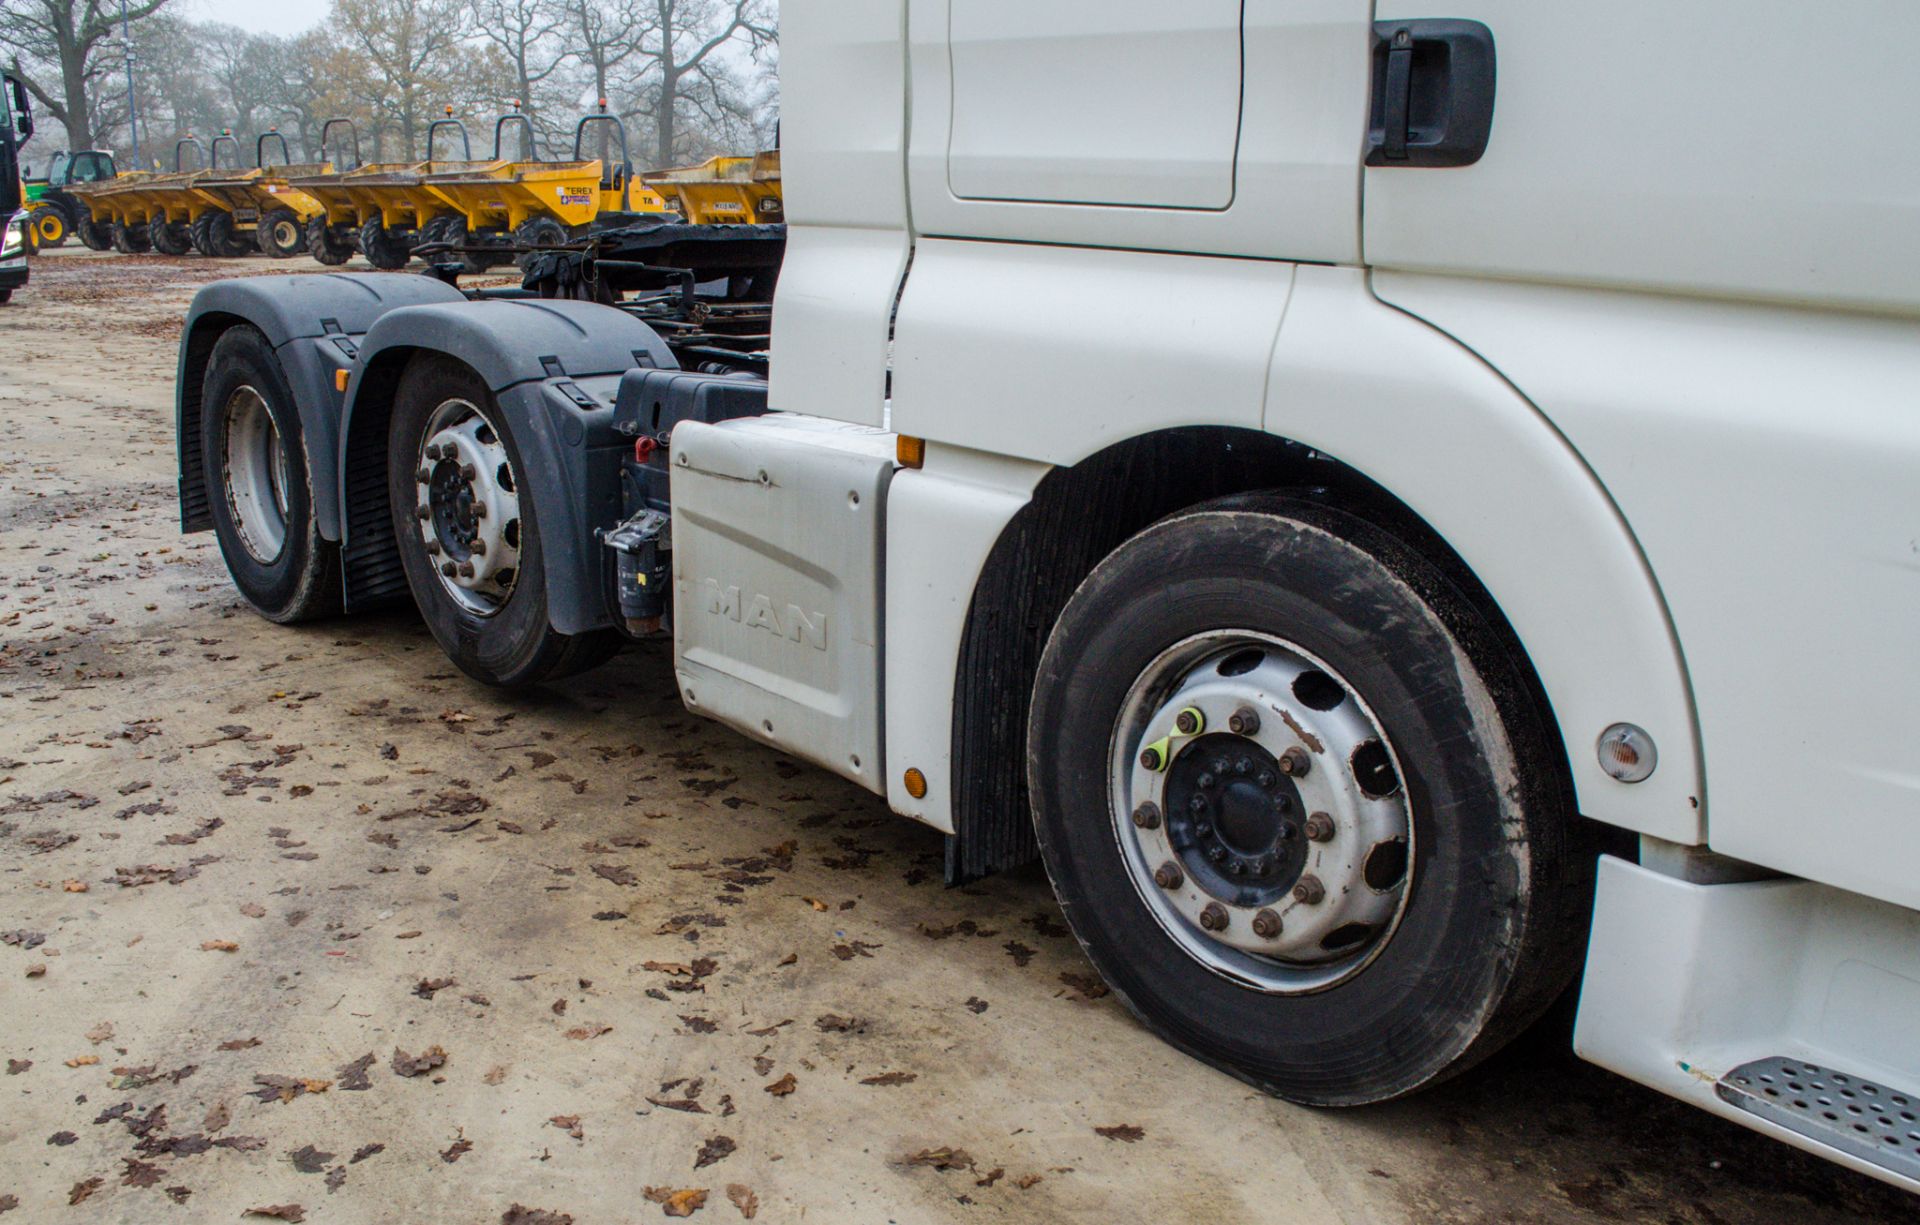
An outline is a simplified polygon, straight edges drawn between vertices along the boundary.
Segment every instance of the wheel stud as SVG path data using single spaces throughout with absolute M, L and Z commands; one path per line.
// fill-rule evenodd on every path
M 1292 894 L 1295 900 L 1310 905 L 1316 905 L 1325 899 L 1325 888 L 1315 875 L 1303 875 L 1294 888 Z
M 1282 755 L 1279 762 L 1282 773 L 1292 778 L 1306 777 L 1310 769 L 1310 758 L 1304 750 L 1296 746 L 1287 750 Z
M 1201 821 L 1195 825 L 1195 834 L 1199 837 L 1207 837 L 1211 836 L 1213 832 L 1213 828 L 1209 822 Z
M 1194 707 L 1187 707 L 1178 712 L 1175 719 L 1175 727 L 1182 735 L 1196 735 L 1204 729 L 1205 721 L 1203 713 Z
M 1229 915 L 1225 907 L 1216 902 L 1211 902 L 1200 913 L 1200 924 L 1206 931 L 1218 933 L 1225 930 L 1229 923 Z
M 1226 851 L 1221 847 L 1217 845 L 1213 845 L 1206 848 L 1206 857 L 1209 861 L 1217 864 L 1226 858 Z
M 1196 813 L 1201 813 L 1206 811 L 1207 805 L 1206 799 L 1203 795 L 1195 794 L 1189 799 L 1189 806 L 1190 810 Z
M 1284 843 L 1292 840 L 1298 835 L 1298 829 L 1293 823 L 1283 821 L 1280 825 L 1278 831 L 1278 839 Z
M 1327 842 L 1334 836 L 1335 828 L 1332 818 L 1324 812 L 1317 812 L 1309 815 L 1305 823 L 1304 830 L 1308 839 L 1315 842 Z
M 1244 875 L 1246 871 L 1246 866 L 1244 862 L 1238 859 L 1234 859 L 1227 864 L 1227 872 L 1231 875 L 1236 877 Z
M 1138 827 L 1144 829 L 1153 829 L 1158 828 L 1161 822 L 1161 814 L 1157 805 L 1150 800 L 1137 806 L 1132 815 L 1133 822 Z
M 1278 914 L 1270 909 L 1262 909 L 1253 917 L 1252 926 L 1255 935 L 1263 939 L 1272 939 L 1281 934 L 1282 922 Z
M 1275 810 L 1282 814 L 1291 813 L 1293 806 L 1293 798 L 1283 794 L 1275 797 L 1274 802 Z
M 1228 725 L 1231 732 L 1244 737 L 1251 737 L 1258 733 L 1261 723 L 1258 713 L 1251 706 L 1241 706 L 1230 716 Z
M 1165 862 L 1155 870 L 1154 877 L 1155 883 L 1164 890 L 1172 890 L 1180 888 L 1184 881 L 1184 876 L 1180 869 L 1171 862 Z
M 1264 790 L 1270 790 L 1274 787 L 1277 780 L 1272 772 L 1263 770 L 1257 777 L 1256 781 L 1258 786 Z
M 1253 765 L 1250 759 L 1243 757 L 1234 763 L 1234 774 L 1241 776 L 1245 776 L 1252 771 Z

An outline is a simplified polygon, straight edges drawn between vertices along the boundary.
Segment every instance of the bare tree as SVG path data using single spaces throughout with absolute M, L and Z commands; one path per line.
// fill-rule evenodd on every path
M 457 0 L 334 0 L 334 18 L 361 59 L 363 72 L 357 92 L 385 122 L 374 133 L 378 150 L 385 127 L 392 126 L 407 159 L 414 158 L 431 117 L 433 95 L 445 94 L 463 32 L 463 13 Z
M 609 99 L 615 73 L 639 51 L 650 0 L 562 0 L 566 21 L 563 31 L 570 53 L 584 69 L 594 98 Z M 609 155 L 607 125 L 601 124 L 597 136 L 600 157 L 604 161 Z
M 553 0 L 472 0 L 472 24 L 481 39 L 498 49 L 513 72 L 517 101 L 534 126 L 551 144 L 562 128 L 546 120 L 545 86 L 556 77 L 567 57 L 557 33 L 569 20 L 569 14 Z
M 681 120 L 691 111 L 711 125 L 731 127 L 749 105 L 735 76 L 716 55 L 727 44 L 738 39 L 754 49 L 777 39 L 768 0 L 644 0 L 645 24 L 639 47 L 644 66 L 633 84 L 642 101 L 636 109 L 651 121 L 655 165 L 673 165 L 680 153 Z
M 0 0 L 0 41 L 15 47 L 10 66 L 21 77 L 47 114 L 65 125 L 71 149 L 95 148 L 99 133 L 98 98 L 104 78 L 112 66 L 103 56 L 106 41 L 115 34 L 120 17 L 117 5 L 110 9 L 99 0 Z M 129 23 L 139 21 L 159 11 L 170 0 L 131 0 L 125 13 Z M 21 51 L 39 70 L 29 69 L 22 60 Z

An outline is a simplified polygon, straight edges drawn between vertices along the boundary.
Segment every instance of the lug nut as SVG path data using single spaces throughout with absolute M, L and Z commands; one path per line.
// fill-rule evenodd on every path
M 1293 806 L 1293 798 L 1283 794 L 1274 797 L 1274 806 L 1276 811 L 1282 814 L 1291 813 Z
M 1175 719 L 1175 727 L 1182 735 L 1194 735 L 1203 730 L 1205 722 L 1203 713 L 1194 707 L 1187 707 L 1178 712 Z
M 1327 842 L 1334 836 L 1335 826 L 1331 816 L 1323 812 L 1316 812 L 1309 815 L 1305 823 L 1304 831 L 1308 839 L 1315 842 Z
M 1139 758 L 1140 764 L 1145 768 L 1151 771 L 1159 771 L 1165 768 L 1167 761 L 1165 742 L 1161 741 L 1146 746 L 1141 751 Z
M 1310 771 L 1310 759 L 1305 750 L 1297 746 L 1285 751 L 1279 760 L 1281 772 L 1291 778 L 1305 777 Z
M 455 565 L 450 561 L 441 563 L 440 572 L 443 576 L 450 577 L 454 576 L 456 569 Z
M 1283 927 L 1280 916 L 1270 909 L 1262 909 L 1253 917 L 1252 926 L 1255 935 L 1263 939 L 1272 939 L 1280 935 Z
M 432 510 L 430 505 L 422 504 L 416 507 L 416 519 L 423 522 L 429 520 L 432 516 Z
M 1205 812 L 1207 808 L 1207 801 L 1204 796 L 1197 793 L 1190 797 L 1189 804 L 1190 811 L 1197 813 Z
M 1235 859 L 1227 864 L 1227 871 L 1230 875 L 1238 877 L 1244 875 L 1246 870 L 1246 866 L 1242 860 Z
M 1209 822 L 1201 821 L 1195 825 L 1195 834 L 1199 837 L 1209 837 L 1213 832 L 1213 828 Z
M 426 552 L 431 556 L 437 556 L 442 552 L 442 547 L 437 540 L 427 540 L 425 547 Z
M 1183 873 L 1176 865 L 1169 861 L 1162 864 L 1154 871 L 1154 882 L 1161 888 L 1167 890 L 1179 889 L 1184 882 Z
M 1310 905 L 1315 905 L 1324 900 L 1326 891 L 1324 886 L 1317 877 L 1310 874 L 1302 876 L 1291 893 L 1295 900 Z
M 1263 856 L 1254 860 L 1251 866 L 1251 870 L 1257 875 L 1263 875 L 1271 868 L 1271 862 L 1267 857 Z
M 1230 731 L 1237 735 L 1251 737 L 1258 733 L 1261 723 L 1258 713 L 1251 706 L 1242 706 L 1231 715 L 1228 723 Z
M 476 538 L 470 542 L 470 551 L 477 556 L 484 556 L 486 552 L 486 547 L 484 541 Z
M 477 503 L 472 507 L 471 514 L 473 519 L 478 520 L 484 520 L 487 516 L 487 509 L 485 503 Z
M 1299 831 L 1292 822 L 1283 821 L 1279 826 L 1278 835 L 1279 840 L 1283 842 L 1290 842 L 1296 837 Z
M 1144 829 L 1153 829 L 1158 828 L 1161 822 L 1161 814 L 1157 805 L 1150 800 L 1137 806 L 1132 815 L 1133 822 L 1138 827 Z
M 1219 902 L 1211 902 L 1203 909 L 1199 917 L 1201 926 L 1209 932 L 1220 932 L 1225 930 L 1229 923 L 1229 913 Z
M 458 577 L 471 578 L 474 574 L 474 565 L 470 562 L 460 562 L 457 568 Z
M 1277 780 L 1273 772 L 1262 770 L 1256 778 L 1257 785 L 1264 790 L 1271 790 L 1275 785 Z
M 1205 853 L 1208 860 L 1213 863 L 1217 864 L 1226 858 L 1226 852 L 1224 848 L 1218 845 L 1212 845 L 1207 848 Z
M 1234 762 L 1234 774 L 1241 776 L 1245 776 L 1252 772 L 1253 764 L 1249 758 L 1243 757 Z
M 431 469 L 423 467 L 416 471 L 416 479 L 418 483 L 427 483 L 431 480 L 432 474 Z
M 477 477 L 477 469 L 471 463 L 462 463 L 459 470 L 462 479 L 471 482 Z

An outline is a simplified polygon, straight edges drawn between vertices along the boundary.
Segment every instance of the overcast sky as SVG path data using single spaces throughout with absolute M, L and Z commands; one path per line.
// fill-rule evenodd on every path
M 327 0 L 182 0 L 170 10 L 195 20 L 224 22 L 253 32 L 280 35 L 297 34 L 311 28 L 324 18 L 328 9 Z

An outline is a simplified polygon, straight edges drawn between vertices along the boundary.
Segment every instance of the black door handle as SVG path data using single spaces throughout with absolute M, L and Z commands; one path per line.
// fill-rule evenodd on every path
M 1476 20 L 1424 19 L 1374 23 L 1372 96 L 1366 166 L 1450 167 L 1471 165 L 1483 156 L 1490 138 L 1495 96 L 1495 46 L 1490 28 Z

